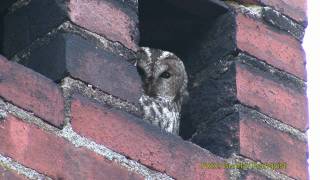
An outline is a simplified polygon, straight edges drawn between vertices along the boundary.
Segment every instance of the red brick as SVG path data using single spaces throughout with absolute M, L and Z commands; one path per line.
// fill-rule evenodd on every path
M 139 99 L 142 94 L 141 79 L 137 72 L 136 67 L 131 64 L 124 58 L 120 56 L 113 52 L 105 51 L 101 49 L 94 47 L 94 45 L 75 35 L 65 34 L 62 43 L 67 44 L 65 49 L 66 55 L 65 60 L 66 68 L 70 76 L 80 79 L 89 83 L 97 87 L 106 92 L 124 100 L 134 103 L 138 104 Z M 47 49 L 50 51 L 50 48 Z
M 260 4 L 270 6 L 274 8 L 280 12 L 288 16 L 301 23 L 306 24 L 307 20 L 307 0 L 289 0 L 291 1 L 285 0 L 239 0 L 240 2 L 256 4 Z
M 17 174 L 17 173 L 14 172 L 10 170 L 8 170 L 0 166 L 0 179 L 3 180 L 26 180 L 27 178 Z
M 287 87 L 279 82 L 277 82 L 261 72 L 248 67 L 239 63 L 236 68 L 236 75 L 237 97 L 239 100 L 241 102 L 252 107 L 256 107 L 263 113 L 267 115 L 299 129 L 302 131 L 306 131 L 308 127 L 308 120 L 307 99 L 306 95 L 301 93 L 297 90 Z
M 114 162 L 107 160 L 103 157 L 96 154 L 84 148 L 77 148 L 61 138 L 47 132 L 31 124 L 26 123 L 11 115 L 8 115 L 5 120 L 0 122 L 0 137 L 1 141 L 0 148 L 0 153 L 10 157 L 22 164 L 50 177 L 54 179 L 105 179 L 105 178 L 117 180 L 120 179 L 143 179 L 141 176 L 129 171 L 123 167 L 121 167 Z
M 244 113 L 240 115 L 240 130 L 239 134 L 240 142 L 240 154 L 251 159 L 262 162 L 267 163 L 275 163 L 279 162 L 283 163 L 287 163 L 287 168 L 277 170 L 297 179 L 307 179 L 308 175 L 307 162 L 307 145 L 303 142 L 296 139 L 287 134 L 274 129 L 266 125 L 262 122 L 256 120 L 252 120 L 252 117 Z
M 137 14 L 132 12 L 126 11 L 121 8 L 116 1 L 112 0 L 105 1 L 95 0 L 71 0 L 68 6 L 70 11 L 69 12 L 70 19 L 75 23 L 90 30 L 102 35 L 108 38 L 113 41 L 116 41 L 120 42 L 129 48 L 137 51 L 137 39 L 133 39 L 138 35 L 132 33 L 137 33 Z
M 80 80 L 84 81 L 105 92 L 126 101 L 137 104 L 142 94 L 141 79 L 137 71 L 135 66 L 128 62 L 126 58 L 119 55 L 117 51 L 112 48 L 107 50 L 97 47 L 97 44 L 90 41 L 78 35 L 71 33 L 60 33 L 45 45 L 38 48 L 28 53 L 28 58 L 22 59 L 19 63 L 36 71 L 57 82 L 66 77 L 67 75 Z M 55 65 L 51 64 L 55 61 Z
M 299 41 L 289 35 L 280 33 L 273 30 L 269 27 L 261 22 L 258 21 L 245 16 L 242 14 L 238 14 L 236 18 L 237 24 L 237 45 L 239 49 L 248 53 L 270 64 L 275 67 L 290 73 L 306 81 L 305 55 L 303 48 Z
M 97 143 L 102 144 L 115 151 L 125 155 L 147 166 L 159 171 L 164 172 L 177 179 L 227 179 L 227 175 L 224 169 L 201 169 L 200 163 L 205 162 L 220 162 L 222 160 L 197 146 L 185 141 L 178 137 L 164 132 L 157 128 L 129 114 L 112 108 L 107 109 L 97 104 L 77 96 L 72 101 L 71 114 L 72 112 L 72 125 L 75 131 L 81 135 L 92 139 Z
M 115 0 L 73 0 L 67 1 L 45 0 L 31 0 L 28 4 L 17 9 L 12 13 L 6 14 L 4 21 L 4 36 L 3 51 L 6 56 L 10 57 L 23 50 L 37 39 L 41 38 L 66 21 L 71 21 L 72 23 L 82 27 L 85 29 L 100 35 L 114 42 L 118 42 L 133 50 L 137 50 L 139 38 L 138 23 L 138 19 L 137 12 L 134 7 L 131 7 L 132 2 L 128 1 L 124 2 Z
M 39 74 L 35 72 L 16 63 L 7 61 L 4 57 L 0 56 L 0 96 L 16 105 L 34 113 L 36 115 L 50 123 L 56 126 L 61 126 L 64 121 L 64 102 L 61 90 L 55 83 Z

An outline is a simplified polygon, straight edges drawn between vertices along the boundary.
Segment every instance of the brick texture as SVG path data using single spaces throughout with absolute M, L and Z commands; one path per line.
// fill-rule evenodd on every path
M 259 121 L 253 120 L 251 116 L 245 113 L 241 113 L 239 141 L 240 143 L 240 154 L 251 159 L 263 162 L 276 162 L 287 163 L 287 168 L 278 170 L 292 177 L 299 179 L 308 179 L 307 160 L 307 147 L 306 143 L 300 141 L 292 137 L 287 134 L 274 129 L 270 127 Z
M 64 102 L 61 90 L 55 83 L 39 74 L 31 70 L 20 65 L 6 60 L 4 57 L 0 56 L 0 96 L 18 106 L 26 110 L 31 111 L 37 116 L 42 118 L 49 123 L 59 127 L 63 124 L 64 120 Z
M 217 179 L 226 180 L 233 176 L 229 169 L 205 169 L 200 163 L 221 163 L 235 156 L 256 162 L 269 163 L 286 163 L 288 168 L 274 170 L 294 179 L 308 179 L 307 144 L 303 134 L 308 128 L 308 117 L 307 100 L 304 81 L 307 81 L 305 54 L 301 44 L 307 22 L 305 0 L 236 0 L 250 8 L 246 10 L 237 3 L 230 3 L 230 10 L 223 1 L 215 0 L 198 2 L 191 0 L 173 0 L 169 2 L 141 0 L 139 8 L 137 0 L 37 0 L 25 1 L 10 12 L 5 11 L 13 1 L 6 0 L 0 3 L 0 29 L 1 53 L 10 58 L 14 57 L 21 65 L 11 62 L 0 56 L 0 98 L 33 114 L 53 126 L 60 128 L 64 125 L 65 104 L 61 89 L 57 83 L 67 76 L 83 82 L 124 101 L 137 105 L 142 92 L 141 81 L 135 66 L 128 61 L 140 45 L 156 47 L 173 51 L 183 59 L 188 72 L 190 89 L 190 100 L 183 110 L 181 136 L 197 144 L 193 144 L 147 123 L 140 118 L 121 109 L 96 102 L 74 92 L 71 99 L 71 126 L 76 133 L 143 165 L 151 170 L 163 173 L 175 179 L 198 180 Z M 0 154 L 11 158 L 22 165 L 32 169 L 53 179 L 144 179 L 142 175 L 135 172 L 84 147 L 77 147 L 67 140 L 53 132 L 15 116 L 9 112 L 0 114 Z M 240 179 L 253 180 L 258 179 L 269 180 L 273 173 L 267 173 L 269 177 L 260 170 L 240 169 Z M 0 179 L 27 179 L 14 171 L 10 171 L 0 165 Z M 251 14 L 250 9 L 254 5 L 265 6 L 260 17 Z M 140 41 L 139 29 L 143 36 Z
M 70 20 L 74 23 L 84 28 L 101 35 L 110 40 L 119 42 L 131 49 L 136 50 L 139 35 L 137 27 L 138 18 L 135 10 L 126 4 L 126 3 L 114 0 L 103 1 L 99 0 L 79 0 L 63 1 L 49 0 L 45 1 L 41 0 L 33 0 L 27 4 L 27 5 L 17 9 L 12 13 L 6 15 L 4 21 L 4 54 L 9 57 L 20 51 L 37 39 L 45 35 L 64 22 Z
M 287 169 L 275 169 L 289 176 L 298 179 L 307 179 L 308 176 L 307 172 L 307 146 L 305 142 L 297 139 L 297 138 L 268 125 L 264 122 L 265 118 L 255 111 L 239 105 L 234 112 L 229 112 L 227 117 L 218 121 L 205 124 L 203 128 L 198 130 L 198 133 L 193 137 L 193 141 L 211 151 L 223 156 L 228 157 L 232 154 L 236 154 L 259 162 L 268 163 L 287 163 Z
M 261 175 L 254 172 L 249 171 L 251 172 L 246 173 L 244 177 L 242 178 L 245 180 L 268 180 L 270 179 L 266 177 Z
M 131 64 L 123 57 L 111 50 L 107 50 L 100 48 L 94 43 L 72 33 L 58 33 L 47 45 L 41 46 L 28 53 L 29 55 L 27 59 L 23 59 L 20 63 L 46 76 L 55 81 L 59 81 L 67 75 L 69 75 L 77 79 L 80 79 L 106 92 L 129 102 L 138 103 L 138 100 L 142 93 L 141 82 L 140 77 L 137 72 L 136 67 Z
M 286 15 L 303 24 L 306 26 L 307 22 L 307 0 L 293 0 L 289 1 L 285 0 L 238 0 L 238 1 L 246 3 L 261 4 L 273 7 L 274 8 L 280 12 Z
M 3 180 L 24 180 L 28 179 L 24 177 L 20 175 L 19 175 L 16 173 L 12 171 L 6 169 L 0 166 L 0 179 Z
M 308 117 L 307 98 L 303 84 L 296 82 L 278 71 L 273 71 L 267 67 L 259 65 L 259 60 L 250 57 L 246 55 L 238 55 L 234 60 L 226 59 L 227 63 L 231 61 L 235 62 L 228 65 L 224 65 L 225 62 L 215 65 L 200 73 L 194 82 L 197 86 L 190 88 L 190 99 L 184 109 L 182 122 L 184 135 L 188 140 L 192 135 L 192 141 L 209 150 L 220 155 L 228 157 L 232 153 L 228 149 L 229 146 L 237 142 L 236 130 L 238 125 L 234 119 L 238 118 L 234 114 L 234 104 L 242 104 L 258 111 L 272 118 L 282 122 L 301 131 L 305 132 L 308 128 Z M 185 123 L 192 124 L 186 127 Z M 227 70 L 221 72 L 221 68 Z
M 120 179 L 144 179 L 139 175 L 131 172 L 115 163 L 104 158 L 94 153 L 83 148 L 77 148 L 63 139 L 40 129 L 34 125 L 26 123 L 11 115 L 8 115 L 5 120 L 0 121 L 0 136 L 1 140 L 0 149 L 0 153 L 13 158 L 24 165 L 44 174 L 54 179 L 105 179 L 105 178 L 117 180 Z
M 305 55 L 302 46 L 299 41 L 289 35 L 280 33 L 277 31 L 273 30 L 269 27 L 261 22 L 252 19 L 241 14 L 238 14 L 236 18 L 237 24 L 237 45 L 239 49 L 252 55 L 264 61 L 273 66 L 290 73 L 306 81 Z
M 124 5 L 120 3 L 116 0 L 100 1 L 96 0 L 71 0 L 68 5 L 69 11 L 69 16 L 71 20 L 75 23 L 92 31 L 102 35 L 113 41 L 117 41 L 134 50 L 138 49 L 137 48 L 137 38 L 138 34 L 137 25 L 137 14 L 133 11 L 128 8 L 124 7 Z
M 141 163 L 158 171 L 165 172 L 169 175 L 177 179 L 226 179 L 226 174 L 225 170 L 221 169 L 210 170 L 206 169 L 201 169 L 200 163 L 205 162 L 221 162 L 221 159 L 212 155 L 208 152 L 177 137 L 160 131 L 158 128 L 148 124 L 128 114 L 112 108 L 104 108 L 77 95 L 72 101 L 72 106 L 71 110 L 72 116 L 72 125 L 75 131 L 79 133 L 80 135 L 88 137 L 100 144 L 102 144 Z
M 252 107 L 256 107 L 263 113 L 274 118 L 299 129 L 302 131 L 306 131 L 308 127 L 308 120 L 307 99 L 306 94 L 301 94 L 300 92 L 285 86 L 280 83 L 270 79 L 270 75 L 269 77 L 258 71 L 256 71 L 252 68 L 238 63 L 236 69 L 237 98 L 241 102 Z

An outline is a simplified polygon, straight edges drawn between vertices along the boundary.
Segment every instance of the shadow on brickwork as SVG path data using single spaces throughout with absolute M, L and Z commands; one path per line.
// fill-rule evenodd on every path
M 3 23 L 3 13 L 0 12 L 0 54 L 2 54 L 2 50 L 3 48 L 2 49 L 3 35 L 3 26 L 4 28 Z
M 8 8 L 17 0 L 1 0 L 0 3 L 0 54 L 3 54 L 3 42 L 4 36 L 3 38 L 4 32 L 4 17 L 7 12 L 8 12 Z
M 217 0 L 212 1 L 202 0 L 196 3 L 192 1 L 182 1 L 178 0 L 170 1 L 146 0 L 141 0 L 139 6 L 140 34 L 141 32 L 140 46 L 146 46 L 168 50 L 174 52 L 183 60 L 187 70 L 189 78 L 189 87 L 190 97 L 188 102 L 183 108 L 180 135 L 185 139 L 190 139 L 192 135 L 196 132 L 197 127 L 203 122 L 212 120 L 213 113 L 222 107 L 228 107 L 234 103 L 234 98 L 227 94 L 228 91 L 223 89 L 226 81 L 222 80 L 230 78 L 217 78 L 222 75 L 219 73 L 221 68 L 217 64 L 219 59 L 225 56 L 235 50 L 234 43 L 234 30 L 233 15 L 223 3 Z M 209 68 L 211 68 L 208 73 L 204 73 Z

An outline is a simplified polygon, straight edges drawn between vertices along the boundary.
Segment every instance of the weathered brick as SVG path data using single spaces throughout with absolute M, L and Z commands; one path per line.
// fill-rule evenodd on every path
M 0 121 L 0 136 L 1 140 L 0 149 L 0 153 L 10 157 L 22 164 L 50 177 L 54 179 L 104 179 L 108 176 L 108 179 L 143 179 L 141 176 L 123 167 L 119 166 L 116 162 L 110 161 L 84 148 L 77 148 L 63 139 L 47 132 L 31 124 L 26 123 L 11 115 L 8 115 L 5 120 Z
M 270 25 L 282 30 L 284 32 L 288 32 L 286 33 L 290 34 L 301 42 L 303 41 L 304 34 L 305 32 L 305 28 L 301 25 L 288 18 L 277 11 L 269 7 L 264 7 L 266 8 L 263 8 L 262 16 L 264 21 L 268 23 Z
M 216 68 L 210 67 L 197 75 L 194 82 L 196 86 L 192 88 L 191 92 L 199 87 L 203 93 L 210 92 L 214 92 L 211 94 L 207 93 L 209 99 L 218 101 L 208 102 L 207 112 L 192 110 L 195 114 L 190 116 L 194 118 L 192 121 L 195 125 L 195 131 L 192 135 L 191 141 L 210 151 L 223 157 L 230 157 L 234 152 L 254 160 L 261 162 L 286 162 L 289 168 L 280 171 L 290 176 L 300 179 L 306 179 L 307 175 L 306 151 L 306 143 L 299 138 L 275 128 L 281 124 L 270 126 L 266 124 L 272 120 L 258 113 L 260 112 L 285 123 L 302 131 L 306 131 L 308 127 L 308 120 L 307 99 L 303 83 L 294 79 L 283 72 L 273 69 L 257 60 L 246 55 L 241 54 L 235 58 L 228 58 L 217 64 Z M 191 104 L 189 107 L 198 108 L 197 104 Z M 215 102 L 219 103 L 220 109 L 217 109 Z M 246 108 L 238 103 L 246 105 L 252 108 Z M 226 96 L 225 92 L 228 92 L 229 96 Z M 223 72 L 216 69 L 223 69 Z M 238 104 L 233 107 L 232 104 Z M 234 94 L 235 98 L 231 98 Z M 210 111 L 211 108 L 214 112 Z
M 287 163 L 287 169 L 276 169 L 274 170 L 279 171 L 289 176 L 298 179 L 307 179 L 307 146 L 305 142 L 300 140 L 296 137 L 267 125 L 265 117 L 251 109 L 239 105 L 235 108 L 233 113 L 230 111 L 227 117 L 218 121 L 212 121 L 205 124 L 197 132 L 193 137 L 192 140 L 201 146 L 213 152 L 225 157 L 229 157 L 233 154 L 237 154 L 255 161 L 266 163 Z
M 27 178 L 20 175 L 15 172 L 12 171 L 4 168 L 0 166 L 0 179 L 3 180 L 26 180 Z
M 59 81 L 67 75 L 69 75 L 77 79 L 80 79 L 108 93 L 118 97 L 124 100 L 127 100 L 134 103 L 138 103 L 138 100 L 142 93 L 141 82 L 140 78 L 135 67 L 124 58 L 114 52 L 97 47 L 97 45 L 79 36 L 72 33 L 57 33 L 59 34 L 48 43 L 35 49 L 28 53 L 28 59 L 22 59 L 20 63 L 46 76 L 55 81 Z
M 307 99 L 306 94 L 301 94 L 301 92 L 283 85 L 281 81 L 276 81 L 272 79 L 265 74 L 250 67 L 244 65 L 239 62 L 236 67 L 236 78 L 237 98 L 240 102 L 252 107 L 256 107 L 263 113 L 278 120 L 297 128 L 302 131 L 306 131 L 308 127 L 308 118 Z
M 35 72 L 16 63 L 7 61 L 4 57 L 0 56 L 0 96 L 18 106 L 24 109 L 33 112 L 37 116 L 54 125 L 59 127 L 63 124 L 64 120 L 64 102 L 61 90 L 55 83 L 39 74 Z
M 232 67 L 227 71 L 224 70 L 229 68 L 227 66 L 216 63 L 207 67 L 206 69 L 195 75 L 193 81 L 190 81 L 189 88 L 189 98 L 187 103 L 183 106 L 182 111 L 182 116 L 180 134 L 183 138 L 188 139 L 194 134 L 198 126 L 202 123 L 210 121 L 217 121 L 224 118 L 230 113 L 226 112 L 222 112 L 218 110 L 229 107 L 235 104 L 237 101 L 235 94 L 236 94 L 236 88 L 235 71 Z M 221 147 L 215 147 L 214 150 L 219 150 Z M 221 151 L 225 151 L 223 147 Z
M 297 179 L 308 179 L 307 151 L 307 145 L 303 142 L 296 139 L 285 133 L 276 130 L 266 125 L 261 121 L 253 120 L 250 114 L 242 113 L 240 117 L 240 127 L 239 134 L 240 150 L 240 154 L 245 156 L 251 159 L 263 162 L 269 162 L 273 163 L 278 162 L 287 163 L 287 168 L 277 170 Z
M 195 75 L 190 84 L 189 92 L 190 94 L 190 99 L 186 105 L 182 108 L 181 135 L 188 140 L 194 133 L 200 129 L 203 123 L 206 124 L 209 122 L 217 122 L 232 114 L 232 106 L 239 103 L 255 108 L 262 113 L 298 129 L 305 132 L 308 128 L 308 115 L 307 100 L 304 83 L 293 78 L 287 74 L 265 65 L 257 59 L 242 53 L 235 57 L 231 56 L 208 66 L 207 68 Z M 218 153 L 228 153 L 223 146 L 213 146 L 212 148 L 206 147 Z M 215 142 L 219 136 L 213 139 L 207 141 Z M 203 140 L 204 140 L 207 135 L 204 135 Z
M 307 25 L 307 0 L 293 0 L 289 1 L 285 0 L 237 0 L 244 3 L 260 4 L 270 6 L 274 8 L 284 14 L 292 18 L 305 26 Z
M 81 0 L 71 0 L 68 5 L 69 11 L 69 16 L 71 21 L 79 25 L 97 33 L 103 35 L 111 40 L 120 42 L 129 48 L 136 50 L 138 41 L 138 20 L 137 13 L 124 6 L 129 6 L 123 4 L 116 0 L 103 1 Z
M 239 14 L 236 16 L 237 30 L 237 35 L 236 39 L 237 43 L 237 47 L 242 51 L 246 52 L 268 63 L 275 67 L 290 73 L 306 81 L 305 54 L 303 48 L 299 41 L 289 35 L 281 33 L 272 29 L 263 23 L 245 16 L 243 14 Z
M 96 0 L 77 0 L 63 1 L 49 0 L 45 1 L 41 0 L 33 0 L 11 13 L 10 13 L 5 16 L 4 47 L 4 52 L 6 56 L 10 57 L 27 46 L 35 40 L 46 34 L 64 22 L 69 20 L 76 24 L 105 37 L 113 41 L 117 41 L 134 50 L 137 50 L 138 37 L 139 35 L 137 25 L 138 20 L 137 13 L 129 4 L 122 1 L 110 0 L 106 1 Z
M 226 109 L 221 109 L 211 115 L 209 119 L 197 125 L 196 130 L 197 131 L 192 134 L 191 141 L 217 155 L 221 156 L 225 158 L 229 158 L 233 153 L 238 153 L 239 141 L 239 113 L 232 108 L 224 108 Z
M 149 124 L 127 113 L 111 108 L 105 108 L 96 103 L 87 100 L 82 97 L 76 96 L 72 101 L 71 114 L 72 112 L 72 128 L 81 135 L 89 138 L 100 144 L 104 145 L 115 151 L 125 155 L 147 166 L 159 171 L 164 172 L 177 179 L 228 179 L 224 169 L 201 169 L 200 164 L 203 162 L 220 162 L 223 160 L 202 149 L 173 135 L 165 133 L 156 127 Z

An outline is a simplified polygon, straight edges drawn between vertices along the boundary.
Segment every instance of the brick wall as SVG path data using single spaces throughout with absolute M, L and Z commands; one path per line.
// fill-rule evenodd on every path
M 300 179 L 308 179 L 307 149 L 308 109 L 307 110 L 305 56 L 301 45 L 307 21 L 306 14 L 306 2 L 302 0 L 291 3 L 281 0 L 198 1 L 192 0 L 185 1 L 127 0 L 72 0 L 68 1 L 54 0 L 5 0 L 0 3 L 1 21 L 0 94 L 0 179 L 188 179 Z M 141 45 L 171 50 L 183 59 L 190 78 L 190 99 L 183 108 L 182 117 L 181 137 L 168 134 L 142 120 L 137 101 L 142 93 L 140 78 L 130 60 Z M 285 168 L 263 168 L 261 163 L 281 163 Z M 232 168 L 231 165 L 256 165 L 250 168 Z

